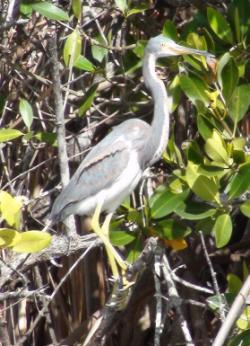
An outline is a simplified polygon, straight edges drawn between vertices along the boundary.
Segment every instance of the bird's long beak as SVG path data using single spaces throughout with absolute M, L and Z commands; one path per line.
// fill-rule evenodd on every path
M 206 52 L 208 51 L 198 50 L 196 49 L 183 46 L 180 45 L 173 42 L 173 44 L 171 44 L 171 47 L 169 47 L 174 54 L 179 55 L 187 55 L 191 54 L 204 56 L 210 58 L 214 58 L 214 56 L 213 54 Z

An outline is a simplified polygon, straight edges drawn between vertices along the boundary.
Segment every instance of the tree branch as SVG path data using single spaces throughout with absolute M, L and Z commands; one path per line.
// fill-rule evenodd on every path
M 250 275 L 249 275 L 237 296 L 232 305 L 227 316 L 220 329 L 214 341 L 213 346 L 223 346 L 225 342 L 229 335 L 230 331 L 232 328 L 235 322 L 239 317 L 246 305 L 248 296 L 250 293 Z
M 82 236 L 76 234 L 74 237 L 70 238 L 64 235 L 53 235 L 52 240 L 50 247 L 46 249 L 39 253 L 29 255 L 25 254 L 18 254 L 14 252 L 10 254 L 10 256 L 8 259 L 9 266 L 8 267 L 0 263 L 0 271 L 1 275 L 0 280 L 0 287 L 1 287 L 12 279 L 13 272 L 18 271 L 25 272 L 30 268 L 42 262 L 48 261 L 54 258 L 59 258 L 66 255 L 68 256 L 74 254 L 80 250 L 84 250 L 91 246 L 92 247 L 96 247 L 100 245 L 101 241 L 93 234 Z

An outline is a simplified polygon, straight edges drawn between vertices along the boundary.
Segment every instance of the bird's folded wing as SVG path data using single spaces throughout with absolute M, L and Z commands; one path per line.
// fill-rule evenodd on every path
M 89 197 L 93 196 L 114 184 L 125 169 L 129 160 L 129 151 L 127 146 L 122 142 L 117 142 L 107 148 L 102 146 L 98 153 L 98 145 L 95 147 L 96 155 L 87 156 L 80 165 L 68 184 L 56 199 L 53 206 L 50 218 L 53 220 L 60 220 L 63 212 L 68 206 L 84 200 Z

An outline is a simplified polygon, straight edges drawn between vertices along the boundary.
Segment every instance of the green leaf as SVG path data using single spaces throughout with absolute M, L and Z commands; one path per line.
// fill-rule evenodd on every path
M 127 18 L 132 15 L 140 13 L 142 13 L 149 8 L 148 7 L 148 6 L 141 4 L 142 5 L 138 5 L 141 7 L 133 8 L 127 11 L 126 16 Z
M 243 151 L 246 144 L 246 138 L 242 137 L 237 137 L 232 140 L 233 148 L 234 150 Z
M 14 245 L 12 249 L 17 252 L 20 253 L 31 253 L 38 252 L 46 248 L 50 245 L 52 237 L 49 233 L 35 230 L 30 230 L 32 231 L 27 231 L 20 234 L 21 236 L 19 242 Z
M 156 219 L 161 218 L 168 215 L 174 211 L 183 200 L 185 200 L 188 195 L 189 191 L 187 190 L 179 194 L 175 194 L 171 193 L 168 189 L 166 189 L 160 192 L 156 192 L 151 198 L 149 202 L 149 203 L 151 210 L 151 214 L 152 218 Z
M 212 165 L 208 165 L 201 164 L 198 168 L 198 174 L 207 176 L 208 177 L 222 177 L 226 172 L 227 174 L 227 169 Z
M 214 33 L 222 40 L 228 43 L 233 43 L 233 37 L 231 29 L 229 24 L 225 18 L 221 13 L 214 9 L 208 6 L 207 11 L 207 16 L 209 24 Z
M 56 146 L 57 144 L 57 137 L 56 133 L 48 132 L 38 132 L 35 134 L 35 138 L 40 141 L 43 142 L 44 142 L 52 146 Z
M 197 119 L 197 124 L 198 130 L 200 134 L 203 138 L 205 140 L 212 136 L 213 128 L 213 127 L 210 121 L 205 117 L 201 114 L 198 114 Z
M 72 9 L 74 14 L 77 19 L 79 19 L 81 14 L 81 8 L 82 10 L 81 4 L 81 0 L 72 0 Z
M 228 346 L 249 346 L 250 334 L 250 330 L 248 329 L 234 337 L 233 338 L 233 339 L 229 341 Z
M 143 40 L 139 40 L 136 42 L 136 46 L 133 50 L 133 53 L 138 57 L 141 59 L 143 58 L 144 54 L 145 47 L 147 43 L 147 41 Z
M 213 229 L 214 235 L 215 233 L 216 245 L 219 249 L 220 248 L 228 244 L 232 234 L 232 229 L 233 229 L 230 215 L 225 213 L 218 216 L 215 222 Z
M 127 2 L 127 0 L 115 0 L 116 5 L 124 14 L 125 12 L 126 11 L 128 7 Z
M 191 188 L 194 193 L 201 198 L 207 201 L 215 201 L 219 204 L 218 188 L 217 184 L 212 179 L 205 176 L 200 175 L 195 181 Z
M 236 35 L 237 42 L 242 42 L 247 34 L 249 27 L 250 8 L 250 4 L 249 1 L 243 0 L 232 0 L 230 4 L 229 5 L 229 12 L 231 15 L 232 22 L 233 22 Z
M 199 166 L 194 164 L 193 163 L 189 161 L 186 170 L 186 180 L 189 186 L 196 195 L 203 199 L 207 201 L 215 201 L 220 204 L 218 193 L 218 188 L 216 184 L 213 179 L 199 174 L 198 171 Z
M 240 209 L 242 213 L 246 216 L 250 218 L 250 200 L 245 201 L 242 205 L 241 203 Z
M 202 232 L 204 234 L 210 235 L 212 232 L 215 222 L 214 216 L 212 216 L 207 218 L 199 220 L 195 223 L 195 231 L 198 232 Z
M 138 238 L 132 243 L 131 243 L 129 247 L 130 247 L 127 258 L 126 259 L 128 262 L 132 264 L 133 263 L 137 260 L 140 255 L 142 251 L 142 246 L 141 241 L 138 236 Z
M 61 9 L 49 2 L 43 1 L 45 2 L 41 2 L 33 3 L 32 5 L 32 9 L 37 12 L 46 17 L 53 20 L 66 21 L 70 20 L 69 19 L 69 17 L 67 13 Z
M 220 162 L 224 162 L 227 163 L 229 158 L 229 154 L 227 153 L 226 146 L 224 141 L 220 135 L 216 130 L 213 130 L 212 135 L 210 138 L 208 138 L 205 144 L 205 149 L 206 153 L 212 160 Z
M 27 17 L 29 17 L 32 13 L 32 4 L 21 3 L 19 9 L 20 13 Z
M 0 209 L 2 216 L 10 226 L 14 226 L 15 225 L 17 229 L 20 225 L 21 213 L 22 204 L 19 197 L 13 197 L 8 193 L 4 191 L 0 191 Z
M 213 311 L 215 311 L 219 310 L 221 306 L 221 302 L 227 302 L 229 305 L 235 299 L 235 295 L 229 294 L 231 293 L 227 293 L 225 294 L 218 294 L 211 296 L 210 297 L 206 299 L 209 306 Z M 238 344 L 237 346 L 239 346 Z
M 178 36 L 176 27 L 174 23 L 170 20 L 166 20 L 163 26 L 162 34 L 167 37 L 175 41 L 177 41 L 178 40 Z
M 188 34 L 187 38 L 186 42 L 187 41 L 188 46 L 195 48 L 199 50 L 203 50 L 207 51 L 208 48 L 207 47 L 206 41 L 204 37 L 205 36 L 201 36 L 195 32 L 192 32 Z M 200 56 L 195 56 L 198 57 Z
M 88 59 L 81 55 L 79 55 L 76 59 L 74 63 L 74 67 L 79 68 L 81 70 L 87 71 L 89 72 L 93 72 L 95 71 L 95 67 Z
M 250 163 L 246 163 L 246 164 L 241 165 L 238 171 L 233 177 L 226 189 L 226 193 L 228 193 L 230 199 L 237 197 L 238 197 L 245 192 L 246 192 L 250 185 Z
M 184 219 L 189 220 L 198 220 L 205 219 L 212 216 L 216 213 L 216 209 L 212 208 L 206 204 L 193 201 L 193 202 L 187 201 L 189 202 L 183 202 L 175 209 L 175 213 Z
M 31 106 L 29 102 L 26 100 L 22 98 L 21 97 L 19 104 L 19 111 L 25 124 L 28 128 L 30 130 L 33 120 L 33 111 Z
M 159 222 L 158 222 L 156 230 L 158 231 L 159 230 L 161 234 L 162 237 L 169 240 L 184 238 L 186 236 L 191 233 L 191 229 L 180 222 L 176 220 L 172 219 L 167 219 L 169 220 L 163 220 Z
M 246 330 L 250 329 L 250 308 L 248 305 L 244 310 L 242 314 L 241 314 L 239 319 L 237 320 L 236 324 L 238 328 L 242 330 Z
M 64 61 L 66 66 L 70 66 L 70 67 L 74 65 L 80 55 L 82 47 L 82 42 L 80 34 L 78 30 L 76 28 L 68 37 L 64 45 L 63 54 Z
M 172 99 L 172 113 L 176 109 L 180 102 L 181 94 L 180 82 L 180 78 L 179 75 L 176 75 L 169 86 L 168 90 L 169 92 L 169 94 Z
M 0 143 L 3 142 L 7 142 L 17 138 L 24 135 L 23 134 L 21 131 L 14 129 L 0 129 Z
M 91 106 L 94 99 L 96 95 L 98 85 L 97 84 L 93 84 L 88 90 L 84 96 L 84 98 L 83 102 L 80 107 L 78 111 L 80 116 L 84 115 L 86 112 Z
M 107 55 L 108 51 L 105 47 L 106 45 L 106 43 L 104 39 L 99 35 L 100 36 L 95 37 L 95 40 L 101 45 L 92 45 L 91 50 L 93 56 L 95 60 L 96 60 L 101 63 L 105 56 Z
M 231 97 L 234 90 L 238 83 L 239 75 L 237 66 L 234 60 L 231 55 L 227 52 L 220 59 L 217 66 L 217 70 L 218 82 L 221 88 L 222 88 L 223 94 L 226 100 L 230 100 Z
M 242 286 L 242 282 L 240 278 L 234 274 L 233 273 L 229 273 L 227 276 L 228 286 L 227 291 L 234 294 L 238 294 Z
M 233 120 L 236 128 L 237 124 L 245 115 L 250 105 L 250 96 L 249 98 L 250 92 L 250 84 L 246 84 L 236 87 L 232 95 L 232 97 L 228 107 L 228 111 L 230 116 Z
M 118 246 L 124 246 L 129 244 L 135 240 L 136 236 L 135 234 L 130 232 L 119 230 L 115 229 L 117 230 L 111 230 L 110 235 L 110 239 L 113 245 Z
M 196 100 L 203 102 L 205 106 L 208 106 L 210 102 L 209 96 L 206 92 L 206 90 L 208 91 L 206 84 L 200 79 L 194 76 L 181 75 L 180 78 L 180 85 L 182 89 L 191 101 L 192 103 L 196 104 Z
M 207 51 L 208 50 L 206 40 L 204 36 L 199 35 L 195 32 L 192 32 L 188 34 L 186 41 L 189 47 L 195 48 L 199 50 L 203 50 Z M 203 68 L 207 69 L 207 67 L 206 59 L 204 56 L 194 55 L 186 55 L 185 57 L 184 55 L 184 60 L 188 62 L 190 64 L 196 69 L 202 72 Z M 200 63 L 199 65 L 197 62 L 198 60 Z
M 3 228 L 1 228 L 0 231 L 0 248 L 14 246 L 20 239 L 21 238 L 20 233 L 13 229 Z

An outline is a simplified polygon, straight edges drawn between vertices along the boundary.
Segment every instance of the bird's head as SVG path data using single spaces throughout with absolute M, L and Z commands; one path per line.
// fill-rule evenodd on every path
M 214 56 L 208 52 L 191 48 L 179 45 L 172 40 L 162 35 L 157 35 L 159 36 L 154 37 L 149 40 L 147 45 L 145 49 L 145 53 L 149 53 L 154 55 L 157 58 L 173 56 L 185 55 L 190 54 L 194 54 L 206 56 L 208 58 L 213 58 Z

